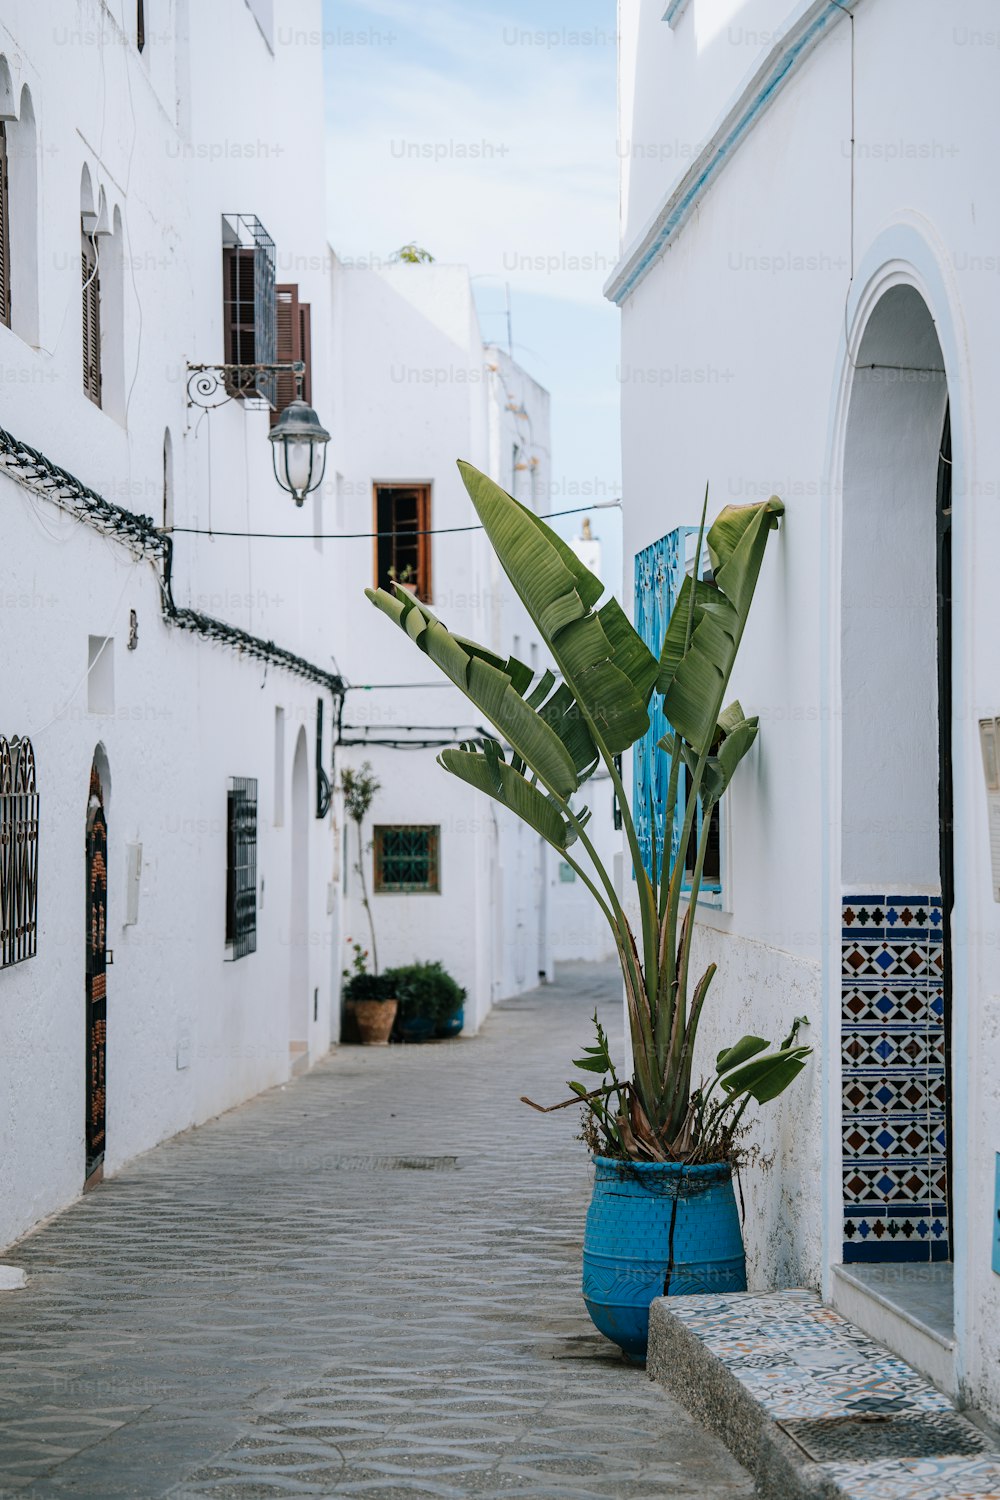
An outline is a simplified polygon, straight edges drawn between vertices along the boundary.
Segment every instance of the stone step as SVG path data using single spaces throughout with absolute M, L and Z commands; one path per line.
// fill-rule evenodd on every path
M 754 1477 L 762 1500 L 840 1500 L 1000 1500 L 1000 1454 L 993 1452 L 983 1432 L 958 1413 L 950 1399 L 808 1290 L 660 1298 L 651 1304 L 648 1373 L 719 1436 Z

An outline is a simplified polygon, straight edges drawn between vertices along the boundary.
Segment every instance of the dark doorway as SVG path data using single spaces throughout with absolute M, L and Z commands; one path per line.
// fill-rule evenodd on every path
M 949 406 L 945 414 L 938 465 L 937 502 L 937 599 L 940 870 L 941 880 L 942 989 L 945 1075 L 948 1121 L 952 1120 L 952 1004 L 953 1000 L 951 931 L 954 900 L 954 822 L 952 744 L 953 716 L 952 645 L 952 444 Z M 952 1132 L 947 1131 L 947 1189 L 950 1257 L 954 1259 L 954 1223 L 952 1181 Z
M 106 1035 L 107 1029 L 106 946 L 107 890 L 107 830 L 101 781 L 96 764 L 92 767 L 86 821 L 86 1089 L 85 1140 L 85 1190 L 102 1180 L 106 1132 Z

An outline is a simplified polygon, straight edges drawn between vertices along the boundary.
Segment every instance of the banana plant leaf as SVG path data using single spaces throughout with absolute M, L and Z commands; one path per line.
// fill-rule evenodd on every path
M 758 1103 L 766 1103 L 781 1094 L 801 1071 L 812 1049 L 806 1046 L 797 1046 L 754 1058 L 724 1073 L 718 1080 L 730 1099 L 749 1093 Z
M 565 850 L 575 837 L 575 833 L 554 804 L 543 792 L 499 756 L 495 759 L 480 750 L 447 748 L 439 755 L 438 762 L 444 769 L 508 808 L 550 843 Z
M 602 584 L 579 560 L 566 543 L 539 518 L 470 464 L 459 462 L 459 468 L 474 507 L 504 569 L 542 635 L 566 683 L 579 704 L 593 736 L 608 756 L 626 751 L 648 728 L 647 706 L 657 672 L 657 662 L 612 598 L 596 613 L 593 607 L 605 592 Z
M 531 680 L 530 670 L 514 660 L 498 665 L 501 659 L 479 646 L 452 635 L 430 610 L 402 588 L 397 597 L 382 590 L 365 589 L 367 597 L 413 639 L 415 644 L 469 697 L 543 783 L 564 799 L 577 789 L 579 782 L 572 754 L 553 727 L 527 703 L 515 686 L 515 681 Z

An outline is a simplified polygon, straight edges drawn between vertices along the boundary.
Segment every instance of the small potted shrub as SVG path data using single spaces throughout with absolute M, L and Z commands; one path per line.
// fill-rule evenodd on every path
M 401 1040 L 411 1042 L 428 1040 L 435 1036 L 456 1035 L 461 1029 L 462 1021 L 454 1022 L 462 1008 L 466 993 L 438 961 L 416 963 L 388 971 L 384 977 L 390 979 L 399 1001 L 397 1032 Z
M 352 970 L 343 970 L 344 983 L 343 994 L 346 1008 L 353 1016 L 360 1042 L 364 1045 L 386 1045 L 393 1027 L 398 1007 L 391 971 L 380 975 L 367 971 L 368 952 L 355 942 L 353 948 Z

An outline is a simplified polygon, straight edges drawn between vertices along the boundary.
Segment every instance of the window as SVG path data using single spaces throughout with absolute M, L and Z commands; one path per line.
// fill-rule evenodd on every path
M 7 140 L 5 124 L 0 120 L 0 322 L 11 327 L 10 264 L 9 209 L 9 185 L 7 159 Z
M 257 781 L 253 778 L 231 778 L 228 796 L 227 823 L 226 941 L 229 958 L 234 960 L 255 952 L 257 899 L 256 876 L 257 816 Z
M 136 44 L 138 52 L 143 53 L 145 46 L 145 5 L 144 0 L 137 0 L 136 11 Z
M 25 738 L 8 740 L 0 735 L 0 968 L 5 968 L 35 956 L 37 949 L 37 874 L 39 799 L 36 784 L 34 754 L 30 739 Z
M 304 362 L 305 366 L 302 378 L 302 398 L 311 405 L 311 338 L 310 305 L 299 301 L 297 285 L 285 284 L 276 286 L 276 363 Z M 280 413 L 297 396 L 298 382 L 296 375 L 291 372 L 278 372 L 275 378 L 276 395 L 271 417 L 271 426 L 275 423 Z
M 693 571 L 698 527 L 681 527 L 635 555 L 635 628 L 648 647 L 658 657 L 666 627 L 679 592 L 684 573 Z M 650 728 L 633 749 L 633 817 L 644 866 L 651 874 L 653 834 L 650 811 L 652 802 L 658 860 L 663 861 L 666 803 L 670 772 L 670 756 L 657 748 L 659 740 L 673 732 L 663 713 L 661 694 L 654 693 L 649 706 Z M 721 825 L 719 804 L 712 811 L 701 890 L 703 899 L 720 904 L 722 888 Z M 678 780 L 678 792 L 673 826 L 669 831 L 671 859 L 679 852 L 687 797 L 688 770 L 682 766 Z M 700 803 L 684 858 L 687 885 L 693 872 L 698 841 L 704 824 Z M 701 573 L 707 575 L 707 555 L 703 555 Z
M 374 888 L 376 892 L 439 892 L 439 844 L 440 828 L 436 826 L 374 826 Z
M 102 405 L 100 303 L 100 283 L 98 259 L 95 239 L 83 232 L 81 241 L 82 287 L 82 330 L 83 386 L 85 394 L 98 406 Z
M 227 373 L 227 389 L 231 395 L 260 396 L 274 406 L 276 395 L 275 375 L 256 372 L 252 366 L 276 363 L 277 326 L 276 321 L 275 246 L 263 225 L 252 215 L 223 215 L 223 303 L 225 364 L 237 367 Z
M 431 602 L 431 538 L 428 534 L 431 521 L 431 485 L 390 485 L 376 484 L 375 488 L 376 586 L 388 589 L 393 579 L 411 587 L 418 598 L 425 602 Z

